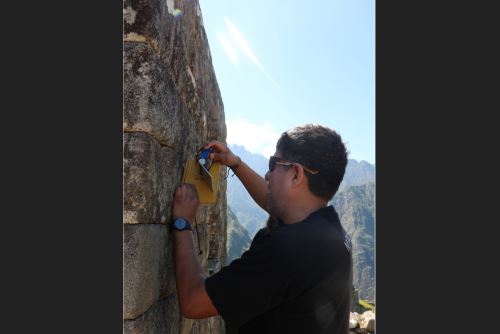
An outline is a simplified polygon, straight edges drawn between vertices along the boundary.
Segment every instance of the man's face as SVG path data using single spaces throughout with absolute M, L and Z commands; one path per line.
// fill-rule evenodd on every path
M 269 212 L 273 217 L 277 218 L 281 218 L 284 210 L 285 210 L 285 205 L 287 198 L 287 175 L 289 171 L 289 167 L 278 164 L 276 164 L 273 170 L 266 173 L 265 178 L 267 182 L 268 186 L 266 197 L 267 197 L 267 207 Z M 274 156 L 281 158 L 282 157 L 280 152 L 276 151 Z

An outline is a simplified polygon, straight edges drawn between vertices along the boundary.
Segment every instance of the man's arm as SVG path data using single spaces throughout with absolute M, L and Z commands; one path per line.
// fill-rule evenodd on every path
M 182 315 L 187 318 L 195 319 L 204 318 L 217 315 L 218 313 L 206 291 L 204 283 L 205 279 L 202 274 L 200 264 L 196 254 L 193 235 L 191 230 L 179 231 L 173 231 L 174 249 L 174 267 L 177 291 L 179 303 Z M 172 215 L 173 219 L 181 217 L 193 224 L 199 204 L 196 188 L 192 185 L 184 184 L 175 191 L 175 194 Z
M 257 204 L 266 211 L 268 211 L 267 206 L 266 191 L 267 193 L 267 183 L 265 179 L 253 170 L 237 156 L 224 144 L 214 140 L 205 145 L 205 148 L 213 147 L 215 152 L 209 156 L 216 161 L 218 161 L 232 169 L 237 177 L 241 180 L 246 189 Z

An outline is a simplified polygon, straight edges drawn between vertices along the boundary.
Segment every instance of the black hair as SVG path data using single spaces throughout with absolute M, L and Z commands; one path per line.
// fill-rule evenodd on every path
M 276 146 L 276 150 L 280 152 L 283 159 L 293 162 L 299 163 L 310 169 L 319 171 L 319 173 L 314 175 L 305 171 L 304 172 L 308 180 L 308 186 L 310 191 L 315 195 L 328 201 L 334 196 L 337 191 L 344 176 L 348 160 L 348 152 L 339 134 L 332 129 L 319 125 L 307 124 L 305 125 L 296 127 L 283 133 L 279 139 Z

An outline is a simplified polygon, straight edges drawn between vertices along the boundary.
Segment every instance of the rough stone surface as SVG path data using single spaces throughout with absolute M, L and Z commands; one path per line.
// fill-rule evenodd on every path
M 124 320 L 124 333 L 127 334 L 146 333 L 157 334 L 175 334 L 179 333 L 179 325 L 181 318 L 178 307 L 178 301 L 175 294 L 174 294 L 166 298 L 158 301 L 148 310 L 142 315 L 136 319 L 132 320 Z
M 167 325 L 165 317 L 164 307 L 164 303 L 162 301 L 158 301 L 148 310 L 145 313 L 134 320 L 124 320 L 124 324 L 123 333 L 128 334 L 136 334 L 143 333 L 160 334 L 167 333 Z
M 194 115 L 193 122 L 179 122 L 180 127 L 195 125 L 201 136 L 213 138 L 220 136 L 225 138 L 226 132 L 222 101 L 212 64 L 207 38 L 202 25 L 202 17 L 197 15 L 199 8 L 198 1 L 184 0 L 173 1 L 174 7 L 181 10 L 182 14 L 176 17 L 169 12 L 165 0 L 146 0 L 142 1 L 124 1 L 124 10 L 136 12 L 134 23 L 130 24 L 124 19 L 125 61 L 124 67 L 125 87 L 124 91 L 125 105 L 130 101 L 144 101 L 143 106 L 155 104 L 147 99 L 168 103 L 168 115 L 164 115 L 165 123 L 160 123 L 157 128 L 168 144 L 180 143 L 173 134 L 168 134 L 169 117 L 171 121 L 190 115 Z M 134 102 L 130 111 L 125 110 L 125 129 L 134 129 L 154 116 L 138 111 L 140 102 Z M 184 106 L 172 102 L 167 93 L 163 99 L 156 94 L 161 94 L 160 87 L 170 87 L 174 85 L 178 96 L 188 110 L 178 110 Z M 139 89 L 144 95 L 140 97 L 134 97 L 134 89 Z M 187 134 L 180 132 L 177 138 L 183 138 Z M 164 132 L 161 124 L 167 124 L 167 128 Z M 128 90 L 127 82 L 135 88 Z M 168 74 L 168 77 L 156 74 Z
M 150 45 L 146 43 L 134 43 L 124 42 L 124 102 L 126 107 L 124 113 L 124 130 L 131 132 L 146 132 L 164 146 L 177 149 L 182 155 L 192 143 L 201 144 L 198 131 L 206 131 L 200 127 L 202 121 L 192 114 L 180 98 L 174 80 L 167 73 L 167 67 L 158 57 Z
M 210 318 L 198 320 L 194 320 L 190 331 L 185 334 L 211 333 L 223 333 L 224 329 L 224 325 L 220 317 L 212 317 Z
M 375 313 L 372 311 L 365 311 L 359 318 L 359 326 L 361 329 L 365 329 L 369 332 L 374 332 L 375 318 Z
M 352 317 L 351 317 L 349 321 L 349 329 L 352 329 L 357 327 L 358 323 L 357 319 Z
M 181 321 L 182 317 L 179 310 L 179 306 L 178 302 L 177 295 L 174 293 L 165 300 L 164 309 L 166 326 L 167 330 L 164 334 L 178 334 L 180 331 L 179 325 Z
M 161 285 L 167 279 L 166 266 L 166 255 L 167 229 L 165 225 L 140 224 L 138 225 L 124 225 L 124 290 L 123 305 L 124 319 L 133 319 L 139 316 L 149 309 L 154 302 L 159 298 Z
M 375 331 L 375 320 L 376 319 L 372 318 L 370 320 L 369 318 L 366 329 L 369 333 L 374 333 Z
M 183 318 L 180 313 L 176 293 L 171 235 L 166 227 L 171 218 L 171 206 L 176 187 L 180 185 L 184 162 L 193 157 L 204 144 L 213 139 L 225 142 L 226 130 L 222 100 L 213 68 L 207 39 L 203 26 L 203 20 L 197 0 L 124 0 L 123 5 L 124 41 L 124 125 L 124 298 L 123 302 L 124 318 L 124 333 L 173 333 L 177 334 L 224 333 L 224 324 L 220 317 L 196 320 Z M 198 211 L 193 231 L 203 273 L 209 275 L 226 263 L 226 180 L 221 176 L 217 204 L 212 206 L 202 206 Z
M 150 224 L 166 222 L 170 214 L 170 210 L 175 189 L 180 183 L 182 164 L 177 158 L 176 152 L 169 148 L 162 147 L 152 136 L 142 132 L 124 133 L 124 171 L 126 176 L 124 180 L 124 224 L 135 224 L 139 223 Z

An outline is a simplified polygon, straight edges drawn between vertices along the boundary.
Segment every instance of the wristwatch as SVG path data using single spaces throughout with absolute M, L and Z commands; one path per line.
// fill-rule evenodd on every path
M 178 218 L 176 219 L 170 223 L 170 228 L 174 230 L 181 231 L 188 230 L 192 230 L 191 226 L 187 220 L 183 218 Z

